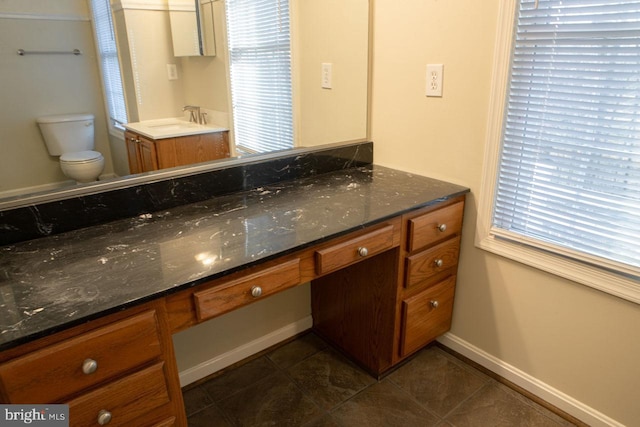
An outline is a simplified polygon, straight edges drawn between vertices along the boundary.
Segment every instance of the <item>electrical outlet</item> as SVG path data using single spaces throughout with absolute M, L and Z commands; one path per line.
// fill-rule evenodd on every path
M 426 97 L 442 97 L 443 75 L 443 64 L 427 64 L 426 81 Z
M 332 89 L 332 64 L 330 63 L 322 63 L 322 78 L 321 87 L 325 89 Z

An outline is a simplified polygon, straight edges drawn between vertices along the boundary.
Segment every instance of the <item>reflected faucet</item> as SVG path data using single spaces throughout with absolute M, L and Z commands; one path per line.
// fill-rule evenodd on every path
M 190 113 L 190 117 L 189 121 L 195 123 L 202 124 L 206 124 L 206 113 L 202 113 L 200 112 L 200 108 L 201 107 L 197 106 L 188 105 L 183 107 L 183 111 L 189 111 Z

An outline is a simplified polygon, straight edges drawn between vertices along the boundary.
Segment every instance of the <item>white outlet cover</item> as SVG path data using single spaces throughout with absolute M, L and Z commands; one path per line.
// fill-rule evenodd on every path
M 442 97 L 443 81 L 443 64 L 428 64 L 426 68 L 426 97 Z

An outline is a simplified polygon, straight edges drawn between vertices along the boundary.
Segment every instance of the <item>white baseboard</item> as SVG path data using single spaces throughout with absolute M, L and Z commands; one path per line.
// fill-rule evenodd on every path
M 499 359 L 451 333 L 447 333 L 437 339 L 440 343 L 466 357 L 502 377 L 569 414 L 593 427 L 624 427 L 624 425 L 616 421 L 562 392 L 509 364 Z
M 183 371 L 179 372 L 180 382 L 182 387 L 206 377 L 218 371 L 272 346 L 296 335 L 312 327 L 312 316 L 308 317 L 287 325 L 266 335 L 262 336 L 255 340 L 251 341 L 236 348 Z

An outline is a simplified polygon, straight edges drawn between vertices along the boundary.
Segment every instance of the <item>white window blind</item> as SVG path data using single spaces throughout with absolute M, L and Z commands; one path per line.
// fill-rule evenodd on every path
M 96 37 L 96 42 L 99 52 L 101 70 L 109 116 L 112 125 L 119 125 L 127 123 L 127 115 L 117 49 L 109 0 L 91 0 L 91 6 Z
M 231 87 L 233 109 L 235 142 L 240 152 L 265 152 L 284 149 L 293 147 L 290 30 L 289 0 L 227 0 L 226 5 Z
M 640 277 L 640 1 L 600 0 L 520 0 L 514 38 L 491 232 L 495 237 L 513 240 L 633 277 Z

